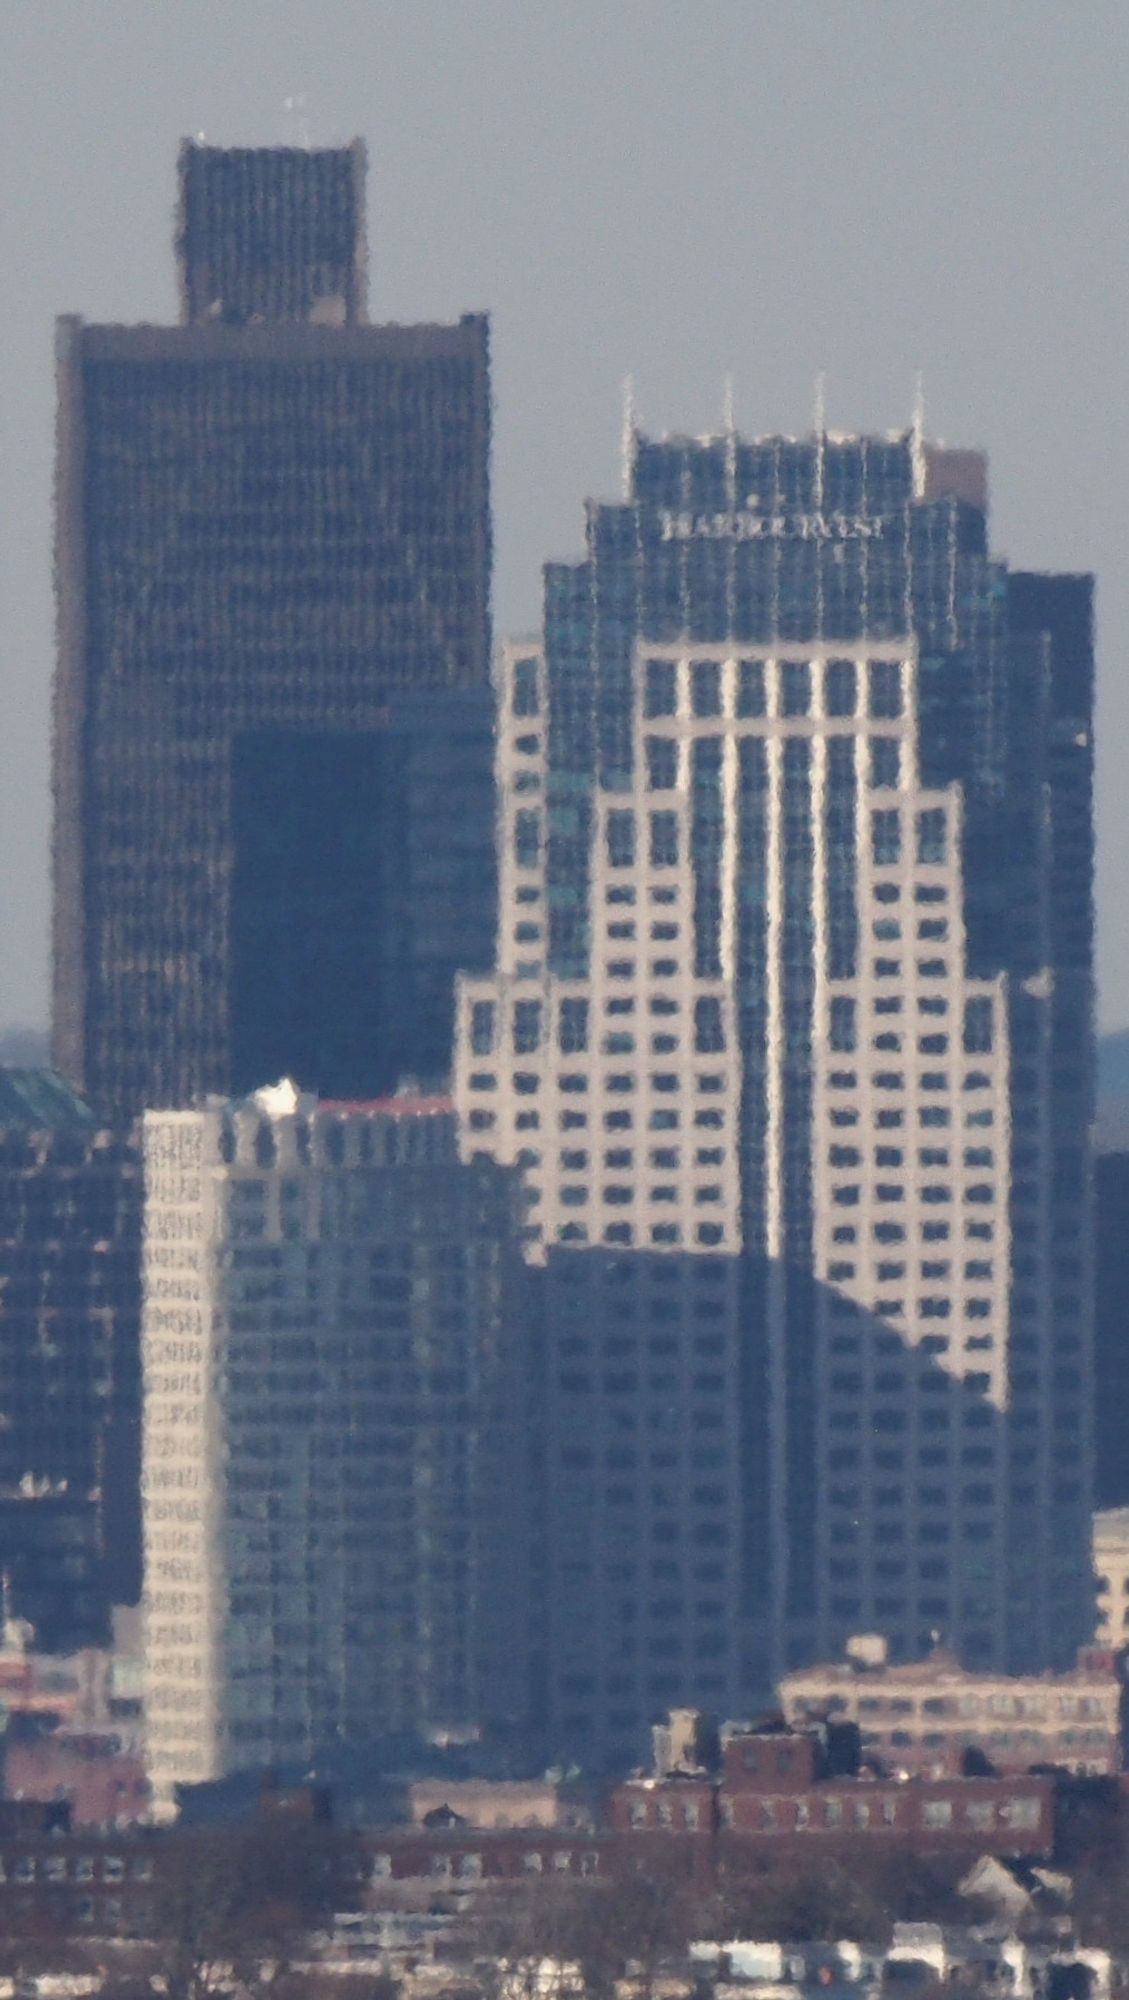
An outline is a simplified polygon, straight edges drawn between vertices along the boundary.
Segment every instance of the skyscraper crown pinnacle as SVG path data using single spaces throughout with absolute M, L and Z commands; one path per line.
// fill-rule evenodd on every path
M 228 323 L 303 321 L 325 324 L 351 324 L 365 318 L 364 182 L 366 162 L 363 141 L 355 139 L 342 148 L 219 148 L 186 139 L 180 149 L 176 248 L 183 323 L 216 320 Z

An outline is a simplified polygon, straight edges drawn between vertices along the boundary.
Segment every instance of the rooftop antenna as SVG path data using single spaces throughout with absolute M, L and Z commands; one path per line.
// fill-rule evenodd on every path
M 911 433 L 911 454 L 914 498 L 921 499 L 925 497 L 925 476 L 926 472 L 924 423 L 925 419 L 924 384 L 923 372 L 919 370 L 915 377 L 915 389 Z
M 824 466 L 826 431 L 826 412 L 825 407 L 826 375 L 822 369 L 815 377 L 813 418 L 816 447 L 816 511 L 822 512 L 824 487 Z
M 729 509 L 735 512 L 737 505 L 737 441 L 735 411 L 734 379 L 731 372 L 724 376 L 723 391 L 723 425 L 726 444 L 726 471 Z
M 624 377 L 621 438 L 621 464 L 622 496 L 625 502 L 631 498 L 634 469 L 637 415 L 636 410 L 634 377 L 629 373 Z
M 283 109 L 295 126 L 297 142 L 302 148 L 309 150 L 310 146 L 309 130 L 306 115 L 307 97 L 301 93 L 286 97 L 283 101 Z

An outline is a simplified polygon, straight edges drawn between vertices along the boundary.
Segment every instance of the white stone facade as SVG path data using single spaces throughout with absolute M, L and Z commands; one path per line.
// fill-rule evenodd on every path
M 1095 1641 L 1099 1644 L 1121 1649 L 1129 1647 L 1129 1508 L 1100 1509 L 1094 1514 L 1093 1539 L 1096 1603 Z
M 309 1760 L 321 1747 L 404 1729 L 467 1729 L 521 1705 L 521 1550 L 511 1534 L 520 1410 L 512 1400 L 518 1380 L 507 1356 L 509 1177 L 459 1165 L 450 1107 L 428 1099 L 334 1108 L 283 1090 L 196 1112 L 147 1113 L 144 1123 L 146 1190 L 143 1321 L 146 1716 L 155 1810 L 170 1812 L 176 1784 L 218 1777 L 243 1767 Z
M 924 790 L 917 776 L 917 649 L 902 642 L 637 645 L 632 678 L 634 753 L 630 787 L 594 791 L 589 888 L 592 934 L 590 978 L 570 981 L 546 974 L 547 699 L 539 647 L 511 646 L 502 663 L 498 748 L 500 915 L 497 976 L 460 982 L 455 1080 L 463 1154 L 522 1165 L 527 1186 L 526 1257 L 539 1263 L 569 1249 L 758 1260 L 763 1271 L 763 1394 L 777 1411 L 798 1393 L 806 1400 L 806 1463 L 780 1423 L 769 1424 L 759 1515 L 742 1502 L 749 1448 L 734 1440 L 725 1465 L 736 1574 L 750 1562 L 749 1535 L 774 1537 L 768 1602 L 724 1699 L 745 1698 L 792 1657 L 826 1656 L 862 1625 L 891 1631 L 903 1656 L 921 1648 L 933 1616 L 949 1642 L 985 1662 L 1003 1660 L 1004 1442 L 1009 1360 L 1009 1059 L 1005 981 L 966 975 L 958 787 Z M 790 1259 L 790 1216 L 809 1198 L 813 1277 L 809 1364 L 798 1386 L 779 1274 Z M 750 1309 L 729 1286 L 727 1390 L 735 1405 Z M 754 989 L 762 1024 L 758 1075 L 743 1074 L 737 1011 Z M 793 1532 L 797 1482 L 813 1494 L 803 1532 Z M 831 933 L 854 922 L 848 973 Z M 849 851 L 850 882 L 837 885 L 833 848 Z M 714 785 L 713 821 L 700 803 L 703 771 Z M 850 825 L 833 820 L 836 784 Z M 758 894 L 757 934 L 746 911 Z

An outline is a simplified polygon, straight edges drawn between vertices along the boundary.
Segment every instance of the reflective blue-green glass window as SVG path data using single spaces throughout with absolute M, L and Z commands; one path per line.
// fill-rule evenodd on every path
M 942 807 L 921 811 L 917 817 L 917 861 L 924 864 L 943 864 L 946 859 L 946 816 Z
M 830 1046 L 834 1052 L 852 1053 L 856 1047 L 856 1006 L 854 1000 L 847 997 L 837 996 L 832 998 L 830 1012 Z
M 537 1000 L 519 1000 L 514 1003 L 513 1024 L 513 1036 L 515 1053 L 523 1054 L 535 1051 L 540 1044 L 541 1026 L 541 1002 Z
M 834 978 L 851 976 L 854 972 L 858 927 L 856 900 L 855 806 L 857 785 L 854 742 L 848 737 L 831 738 L 827 750 L 827 778 L 824 800 L 824 823 L 827 858 L 828 972 Z
M 780 664 L 780 713 L 785 716 L 801 716 L 809 713 L 811 702 L 811 672 L 809 663 L 785 661 Z
M 495 1010 L 494 1003 L 490 1001 L 478 1001 L 471 1004 L 471 1043 L 472 1053 L 477 1056 L 487 1055 L 493 1051 L 495 1031 Z
M 525 658 L 514 662 L 512 710 L 515 716 L 531 716 L 538 713 L 537 665 L 536 659 Z
M 645 714 L 648 718 L 675 715 L 677 706 L 677 690 L 676 663 L 664 660 L 648 660 L 646 664 L 645 685 Z
M 970 1053 L 991 1051 L 993 1043 L 993 1010 L 991 998 L 978 996 L 965 1003 L 963 1042 L 965 1051 Z
M 857 671 L 855 663 L 849 660 L 831 660 L 826 663 L 824 685 L 824 705 L 826 714 L 830 717 L 845 717 L 854 715 L 857 707 Z
M 721 670 L 719 662 L 693 662 L 691 669 L 692 681 L 692 708 L 695 716 L 708 717 L 719 715 L 721 711 Z
M 673 738 L 648 736 L 646 741 L 647 782 L 649 790 L 675 789 L 678 777 L 678 744 Z
M 763 661 L 745 661 L 738 663 L 737 716 L 742 718 L 759 717 L 766 713 L 765 675 Z
M 722 745 L 719 737 L 701 737 L 692 747 L 692 788 L 691 843 L 693 868 L 695 973 L 700 977 L 720 974 L 722 806 L 721 785 Z
M 514 858 L 518 866 L 537 866 L 540 853 L 540 813 L 533 809 L 519 809 L 515 815 L 514 830 Z
M 608 812 L 606 823 L 607 855 L 609 866 L 613 867 L 630 866 L 634 865 L 636 850 L 636 825 L 634 812 L 627 809 L 616 809 Z
M 873 787 L 896 787 L 900 784 L 901 746 L 899 740 L 893 737 L 872 737 L 870 741 L 870 782 Z
M 872 857 L 875 865 L 889 865 L 898 863 L 901 853 L 901 813 L 896 809 L 873 810 L 871 818 Z
M 652 866 L 671 866 L 678 863 L 678 817 L 673 811 L 655 811 L 650 814 L 650 860 Z
M 561 1053 L 573 1053 L 585 1050 L 588 1045 L 588 1027 L 589 1005 L 587 1000 L 579 998 L 564 998 L 560 1004 L 558 1027 L 558 1043 Z
M 899 662 L 873 661 L 868 663 L 869 686 L 869 712 L 872 718 L 885 719 L 896 718 L 902 714 L 903 699 L 901 666 Z
M 695 1002 L 695 1048 L 697 1053 L 704 1054 L 721 1052 L 725 1047 L 721 1002 L 718 997 L 705 997 Z

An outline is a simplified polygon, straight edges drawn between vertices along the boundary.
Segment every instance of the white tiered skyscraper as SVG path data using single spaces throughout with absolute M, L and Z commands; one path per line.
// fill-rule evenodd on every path
M 549 1721 L 564 1742 L 627 1749 L 650 1709 L 675 1699 L 726 1708 L 765 1691 L 782 1665 L 836 1653 L 851 1631 L 882 1630 L 899 1658 L 920 1652 L 936 1629 L 973 1664 L 1048 1664 L 1085 1637 L 1088 1328 L 1089 876 L 1088 594 L 1085 580 L 1012 577 L 984 554 L 983 461 L 902 440 L 636 440 L 633 488 L 624 506 L 590 508 L 588 561 L 547 570 L 544 643 L 508 648 L 502 665 L 498 751 L 501 902 L 497 974 L 461 982 L 455 1079 L 464 1153 L 522 1165 L 528 1186 L 526 1256 L 545 1267 Z M 1073 937 L 1054 919 L 1071 883 L 1083 906 Z

